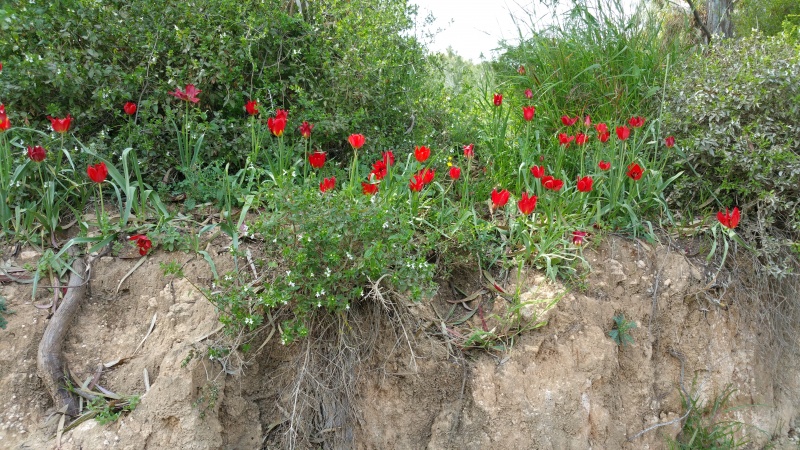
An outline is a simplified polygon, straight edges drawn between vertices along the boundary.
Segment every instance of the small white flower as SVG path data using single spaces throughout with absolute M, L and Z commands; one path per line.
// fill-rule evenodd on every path
M 310 274 L 311 279 L 312 278 L 314 277 L 314 273 L 312 271 Z
M 293 178 L 296 177 L 297 173 L 296 175 L 296 171 L 293 170 L 291 174 L 291 175 Z
M 352 260 L 354 259 L 352 254 L 351 254 L 348 252 L 346 252 L 346 255 L 347 259 Z
M 350 308 L 349 302 L 344 309 L 349 310 Z
M 293 281 L 289 281 L 288 285 L 291 287 L 295 287 L 295 283 Z
M 382 229 L 386 229 L 390 226 L 389 225 L 388 221 L 384 223 L 382 227 L 384 228 Z
M 231 281 L 232 279 L 233 278 L 229 275 L 225 275 L 224 279 L 226 280 L 224 281 Z
M 317 305 L 319 309 L 321 306 L 321 302 L 318 302 L 318 305 Z
M 247 325 L 252 325 L 254 322 L 252 318 L 249 317 L 245 319 L 244 322 Z
M 291 275 L 291 271 L 289 270 L 287 270 L 286 273 L 287 277 Z
M 331 268 L 326 268 L 325 272 L 325 276 L 328 277 L 330 277 L 331 273 L 332 273 L 330 269 Z

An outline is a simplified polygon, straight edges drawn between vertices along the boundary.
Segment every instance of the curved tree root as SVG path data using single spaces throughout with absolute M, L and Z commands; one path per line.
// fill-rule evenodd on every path
M 67 407 L 67 414 L 74 417 L 79 413 L 76 399 L 68 392 L 63 382 L 65 377 L 66 367 L 62 352 L 62 345 L 67 333 L 85 295 L 86 285 L 83 280 L 87 265 L 83 258 L 76 258 L 73 263 L 66 294 L 62 302 L 52 317 L 39 344 L 37 358 L 38 374 L 53 400 L 57 410 Z

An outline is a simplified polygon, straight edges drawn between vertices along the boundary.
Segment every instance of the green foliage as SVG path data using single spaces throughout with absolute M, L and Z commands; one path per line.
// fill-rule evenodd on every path
M 670 449 L 675 450 L 710 449 L 727 450 L 745 446 L 749 443 L 737 438 L 737 434 L 743 429 L 744 423 L 721 418 L 737 409 L 729 407 L 731 396 L 737 391 L 732 386 L 728 386 L 721 394 L 715 397 L 711 403 L 700 402 L 699 396 L 693 397 L 686 397 L 682 392 L 682 400 L 684 408 L 690 408 L 689 414 L 685 420 L 683 428 L 677 439 L 669 442 Z
M 800 4 L 795 0 L 740 0 L 735 4 L 733 22 L 738 35 L 743 36 L 749 36 L 755 29 L 767 36 L 774 36 L 780 33 L 784 28 L 784 23 L 800 24 Z
M 671 202 L 692 214 L 705 214 L 693 207 L 716 200 L 720 208 L 738 206 L 742 209 L 743 224 L 747 234 L 800 236 L 800 127 L 800 86 L 797 75 L 800 71 L 800 45 L 783 37 L 766 37 L 755 35 L 736 41 L 725 41 L 690 59 L 674 72 L 665 108 L 668 112 L 665 128 L 675 132 L 680 151 L 673 164 L 695 175 L 677 181 Z
M 102 425 L 114 422 L 119 419 L 123 412 L 130 412 L 134 410 L 140 401 L 139 395 L 128 396 L 120 399 L 108 399 L 104 397 L 98 397 L 88 403 L 87 408 L 94 413 L 95 420 Z
M 6 301 L 4 297 L 0 297 L 0 329 L 5 329 L 7 325 L 7 322 L 4 316 L 11 313 L 12 312 L 8 310 L 6 305 Z
M 614 324 L 613 329 L 609 331 L 609 335 L 619 347 L 634 343 L 634 339 L 630 334 L 630 330 L 637 328 L 636 322 L 626 320 L 623 313 L 619 313 L 613 317 Z

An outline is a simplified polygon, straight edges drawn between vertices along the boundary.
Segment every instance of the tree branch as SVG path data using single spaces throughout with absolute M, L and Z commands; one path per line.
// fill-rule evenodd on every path
M 699 14 L 692 1 L 693 0 L 686 0 L 691 9 L 696 22 L 701 29 L 706 38 L 708 43 L 710 44 L 712 40 L 712 36 L 701 19 Z

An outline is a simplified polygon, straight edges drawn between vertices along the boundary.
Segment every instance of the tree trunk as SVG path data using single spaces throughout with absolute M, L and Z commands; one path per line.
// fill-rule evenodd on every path
M 720 34 L 727 38 L 732 37 L 732 32 L 733 28 L 731 19 L 733 6 L 733 0 L 707 0 L 706 4 L 707 14 L 707 18 L 706 25 L 711 34 Z

